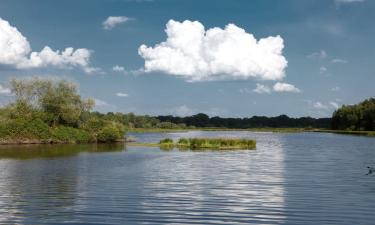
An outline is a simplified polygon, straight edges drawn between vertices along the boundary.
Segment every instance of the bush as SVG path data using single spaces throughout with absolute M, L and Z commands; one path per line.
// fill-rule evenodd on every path
M 40 119 L 36 119 L 32 121 L 25 123 L 24 132 L 33 136 L 43 140 L 47 139 L 51 137 L 50 130 L 49 126 L 44 122 Z
M 97 140 L 100 142 L 113 142 L 117 140 L 122 138 L 122 136 L 123 132 L 120 131 L 117 126 L 110 124 L 112 125 L 107 125 L 102 128 L 97 135 Z
M 95 141 L 95 139 L 92 134 L 84 130 L 82 130 L 70 127 L 62 126 L 58 126 L 60 127 L 53 128 L 52 131 L 52 136 L 54 140 L 54 141 L 68 143 L 86 143 Z

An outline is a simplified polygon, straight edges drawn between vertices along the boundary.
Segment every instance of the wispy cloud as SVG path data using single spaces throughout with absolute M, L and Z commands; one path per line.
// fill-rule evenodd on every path
M 321 66 L 319 69 L 320 74 L 322 74 L 326 73 L 328 69 L 324 66 Z
M 300 93 L 301 91 L 300 89 L 291 84 L 278 82 L 273 86 L 273 90 L 276 92 L 285 92 Z
M 329 104 L 336 109 L 338 109 L 339 108 L 339 104 L 337 102 L 331 101 L 330 100 Z
M 94 97 L 95 105 L 95 106 L 100 107 L 105 106 L 109 106 L 110 104 L 103 100 L 102 100 L 95 98 Z
M 348 61 L 343 59 L 335 58 L 336 59 L 332 59 L 331 62 L 332 63 L 342 63 L 343 64 L 348 63 Z
M 254 92 L 261 94 L 265 93 L 267 94 L 271 93 L 271 89 L 268 86 L 260 84 L 259 85 L 257 82 L 256 87 L 253 91 Z
M 115 94 L 117 95 L 115 96 L 122 97 L 128 97 L 129 95 L 127 93 L 119 92 Z
M 116 72 L 124 72 L 125 70 L 126 69 L 122 66 L 116 65 L 112 67 L 112 70 Z
M 325 50 L 321 50 L 318 52 L 314 52 L 306 56 L 307 58 L 314 59 L 323 59 L 327 58 L 328 55 Z

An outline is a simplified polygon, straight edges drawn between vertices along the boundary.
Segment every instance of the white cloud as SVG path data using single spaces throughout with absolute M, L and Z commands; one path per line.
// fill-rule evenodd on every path
M 312 103 L 312 106 L 317 109 L 321 110 L 325 110 L 329 111 L 333 109 L 337 109 L 339 108 L 339 104 L 337 102 L 333 101 L 331 101 L 326 104 L 319 101 L 314 102 L 310 102 L 310 104 Z
M 337 59 L 333 59 L 332 58 L 331 63 L 342 63 L 343 64 L 348 63 L 348 61 L 343 59 L 335 58 Z
M 0 18 L 0 64 L 20 69 L 40 68 L 52 66 L 59 68 L 66 68 L 70 69 L 74 67 L 83 69 L 85 72 L 90 73 L 100 70 L 97 68 L 90 67 L 90 63 L 91 51 L 87 49 L 83 48 L 76 49 L 69 47 L 62 51 L 56 50 L 52 50 L 49 46 L 45 46 L 40 52 L 31 52 L 31 48 L 27 38 L 20 33 L 17 28 L 10 25 L 9 22 Z
M 115 94 L 117 95 L 115 96 L 122 97 L 128 97 L 128 94 L 127 93 L 119 92 Z
M 11 90 L 9 88 L 3 87 L 1 84 L 0 86 L 0 95 L 10 95 L 11 94 Z
M 307 55 L 307 58 L 316 59 L 323 59 L 327 58 L 328 55 L 325 50 L 320 50 L 319 52 L 315 52 L 310 54 L 311 55 Z
M 116 65 L 112 67 L 112 70 L 118 72 L 124 72 L 125 70 L 125 68 L 121 66 L 117 65 Z
M 333 108 L 338 109 L 339 108 L 339 104 L 333 101 L 329 102 L 329 103 Z
M 125 16 L 109 16 L 102 24 L 104 29 L 109 30 L 122 23 L 124 23 L 130 20 L 131 19 Z
M 314 103 L 313 106 L 314 108 L 321 109 L 327 109 L 328 107 L 322 103 L 318 101 Z
M 266 80 L 281 80 L 285 75 L 285 69 L 287 66 L 287 61 L 282 54 L 284 46 L 283 40 L 280 36 L 263 38 L 257 41 L 252 34 L 248 33 L 243 29 L 233 24 L 229 24 L 223 29 L 216 27 L 206 30 L 202 24 L 198 21 L 188 21 L 181 22 L 170 20 L 166 25 L 167 40 L 152 47 L 141 45 L 138 50 L 139 55 L 144 58 L 145 62 L 144 68 L 145 72 L 160 71 L 172 75 L 180 76 L 189 81 L 204 81 L 226 79 L 239 79 L 258 78 Z
M 109 105 L 106 101 L 95 98 L 94 97 L 95 105 L 95 106 L 100 107 L 105 106 L 109 106 Z
M 294 86 L 294 85 L 286 83 L 277 82 L 273 87 L 273 90 L 276 92 L 289 92 L 300 93 L 301 91 L 301 90 Z
M 257 83 L 256 86 L 256 88 L 252 91 L 260 94 L 267 93 L 267 94 L 271 93 L 271 89 L 267 86 L 260 84 Z

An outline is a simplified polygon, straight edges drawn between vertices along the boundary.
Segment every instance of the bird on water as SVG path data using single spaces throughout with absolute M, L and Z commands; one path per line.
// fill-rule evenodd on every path
M 375 168 L 371 167 L 367 166 L 369 167 L 367 167 L 369 171 L 368 172 L 366 175 L 369 175 L 375 172 Z

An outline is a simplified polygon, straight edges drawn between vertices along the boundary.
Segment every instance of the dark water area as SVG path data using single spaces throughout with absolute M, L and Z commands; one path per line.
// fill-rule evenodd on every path
M 0 224 L 172 224 L 349 224 L 375 224 L 375 175 L 366 176 L 368 166 L 375 166 L 375 138 L 345 135 L 320 133 L 277 133 L 255 132 L 203 132 L 195 131 L 183 133 L 158 133 L 130 134 L 142 142 L 156 142 L 162 138 L 168 137 L 172 138 L 205 136 L 210 137 L 244 137 L 257 139 L 257 150 L 221 151 L 186 151 L 172 150 L 168 151 L 147 147 L 126 147 L 122 144 L 108 145 L 44 145 L 22 146 L 0 146 Z

